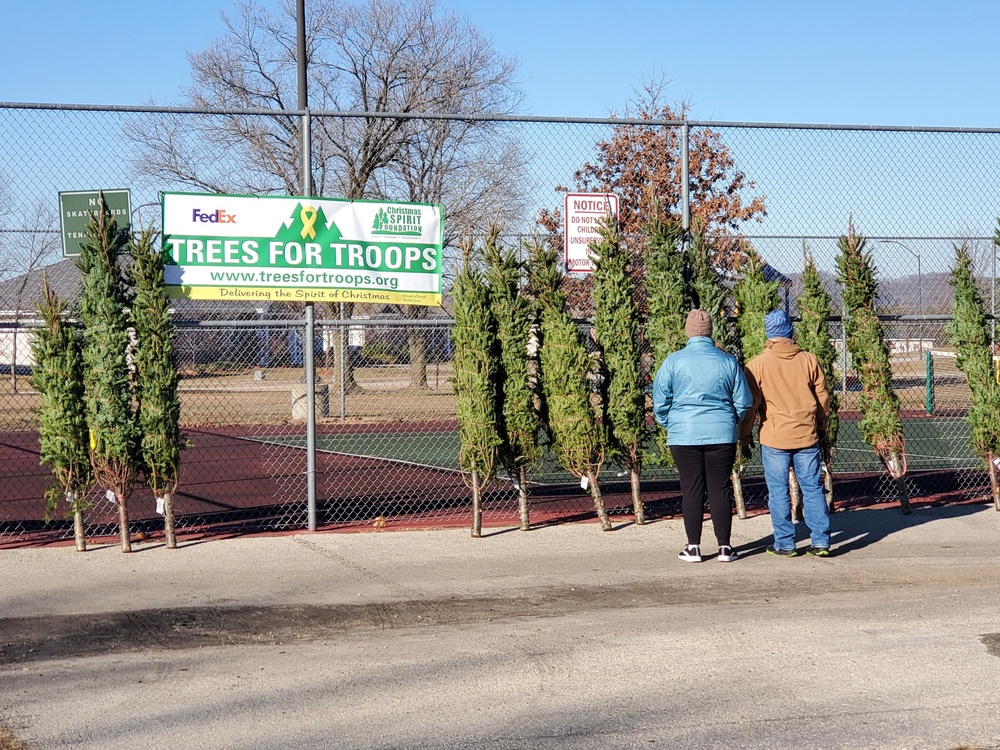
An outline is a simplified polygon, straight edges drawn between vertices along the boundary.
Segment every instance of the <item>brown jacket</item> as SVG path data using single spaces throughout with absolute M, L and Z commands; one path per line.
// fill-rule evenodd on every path
M 760 416 L 759 444 L 773 448 L 787 450 L 809 447 L 816 444 L 826 429 L 830 408 L 830 401 L 824 376 L 816 355 L 802 350 L 791 339 L 777 338 L 766 341 L 764 352 L 750 360 L 745 367 L 746 377 L 754 397 L 754 405 L 741 422 L 740 437 L 745 440 L 751 437 L 754 423 Z

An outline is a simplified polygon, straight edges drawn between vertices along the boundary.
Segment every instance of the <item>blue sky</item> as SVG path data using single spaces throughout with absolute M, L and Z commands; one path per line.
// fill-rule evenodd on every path
M 670 0 L 629 0 L 614 3 L 512 0 L 441 0 L 441 5 L 463 13 L 503 51 L 521 58 L 527 113 L 538 115 L 601 117 L 620 110 L 634 89 L 660 70 L 671 80 L 669 101 L 688 100 L 694 119 L 728 121 L 1000 127 L 1000 56 L 996 52 L 1000 4 L 992 0 L 890 2 L 847 0 L 838 2 L 782 1 L 693 3 Z M 201 50 L 222 32 L 219 11 L 234 6 L 217 0 L 172 0 L 168 2 L 40 0 L 5 4 L 4 42 L 0 47 L 0 101 L 129 104 L 175 102 L 188 78 L 187 52 Z

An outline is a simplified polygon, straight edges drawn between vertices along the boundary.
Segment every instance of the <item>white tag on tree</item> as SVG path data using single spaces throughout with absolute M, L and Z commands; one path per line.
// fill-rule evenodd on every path
M 156 513 L 160 515 L 164 515 L 165 511 L 165 497 L 160 496 L 156 498 Z
M 105 498 L 109 501 L 116 504 L 117 502 L 116 497 L 114 491 L 109 489 L 105 494 Z
M 585 475 L 581 478 L 580 485 L 582 489 L 587 490 L 589 486 L 589 481 L 588 477 Z

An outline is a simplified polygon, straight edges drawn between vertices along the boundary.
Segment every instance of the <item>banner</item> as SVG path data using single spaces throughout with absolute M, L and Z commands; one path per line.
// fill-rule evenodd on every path
M 213 194 L 162 193 L 162 209 L 165 280 L 173 297 L 208 300 L 359 302 L 440 305 L 442 292 L 443 232 L 441 206 L 430 204 L 292 197 L 263 197 Z

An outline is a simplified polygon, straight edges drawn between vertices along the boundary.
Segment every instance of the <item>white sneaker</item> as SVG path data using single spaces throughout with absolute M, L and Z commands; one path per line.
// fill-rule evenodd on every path
M 678 555 L 679 559 L 686 562 L 701 562 L 702 558 L 699 545 L 692 545 L 688 544 Z
M 733 547 L 727 545 L 719 546 L 718 561 L 721 562 L 732 562 L 739 559 L 739 555 Z

